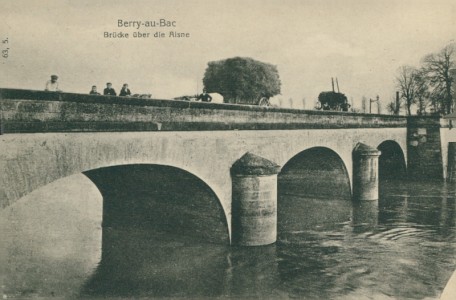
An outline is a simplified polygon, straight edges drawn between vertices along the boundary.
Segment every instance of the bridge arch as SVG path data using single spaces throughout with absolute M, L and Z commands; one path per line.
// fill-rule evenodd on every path
M 229 244 L 229 233 L 226 215 L 219 199 L 210 186 L 197 176 L 183 169 L 168 165 L 150 164 L 128 164 L 103 167 L 83 172 L 97 187 L 103 196 L 103 227 L 150 229 L 163 233 L 179 234 L 211 242 Z
M 277 215 L 278 219 L 277 228 L 279 242 L 291 243 L 299 242 L 299 233 L 308 230 L 323 230 L 349 220 L 352 205 L 352 201 L 339 201 L 351 199 L 351 190 L 350 179 L 345 162 L 337 152 L 327 147 L 318 146 L 301 151 L 286 162 L 278 176 L 278 210 Z
M 405 158 L 404 153 L 401 147 L 396 141 L 392 140 L 386 140 L 378 145 L 377 149 L 381 151 L 381 154 L 379 158 L 379 180 L 393 179 L 397 179 L 404 178 L 406 174 L 406 162 Z
M 345 163 L 339 154 L 330 148 L 318 146 L 306 149 L 295 155 L 284 164 L 278 177 L 279 183 L 279 191 L 289 194 L 298 194 L 306 197 L 315 198 L 324 198 L 333 197 L 347 199 L 351 198 L 351 192 L 350 177 Z

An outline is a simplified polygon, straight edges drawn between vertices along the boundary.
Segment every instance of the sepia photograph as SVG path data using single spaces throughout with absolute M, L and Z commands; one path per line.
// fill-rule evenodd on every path
M 452 0 L 43 0 L 0 0 L 0 298 L 5 299 L 250 299 L 394 300 L 399 299 L 456 300 L 456 2 Z

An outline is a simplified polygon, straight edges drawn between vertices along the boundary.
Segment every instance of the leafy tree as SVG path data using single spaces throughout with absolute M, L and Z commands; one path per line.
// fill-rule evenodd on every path
M 452 77 L 450 73 L 451 69 L 455 68 L 456 64 L 455 60 L 456 52 L 456 44 L 451 44 L 444 47 L 439 53 L 426 55 L 423 60 L 423 73 L 428 84 L 430 92 L 430 97 L 433 104 L 438 110 L 439 112 L 448 114 L 453 111 L 452 82 Z
M 233 103 L 242 103 L 257 104 L 260 99 L 264 97 L 269 98 L 281 93 L 280 88 L 281 84 L 277 68 L 276 66 L 258 61 L 251 58 L 241 57 L 235 57 L 224 60 L 209 62 L 204 75 L 203 82 L 204 86 L 208 93 L 215 92 L 221 94 L 224 98 L 224 102 Z

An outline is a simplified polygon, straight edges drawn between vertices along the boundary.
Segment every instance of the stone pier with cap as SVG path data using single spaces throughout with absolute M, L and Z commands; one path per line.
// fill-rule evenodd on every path
M 231 171 L 232 181 L 232 240 L 233 244 L 243 246 L 254 246 L 267 245 L 276 242 L 277 236 L 277 175 L 280 170 L 280 166 L 266 159 L 248 152 L 232 165 Z
M 358 143 L 353 151 L 353 196 L 354 200 L 379 200 L 379 170 L 378 163 L 381 152 L 375 148 L 374 148 L 362 143 Z

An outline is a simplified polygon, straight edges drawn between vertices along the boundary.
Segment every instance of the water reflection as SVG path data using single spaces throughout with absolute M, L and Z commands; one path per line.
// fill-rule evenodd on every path
M 6 252 L 4 294 L 11 298 L 51 297 L 49 296 L 90 298 L 111 297 L 192 297 L 343 299 L 437 299 L 456 265 L 455 257 L 456 243 L 455 188 L 442 183 L 432 182 L 415 183 L 399 182 L 386 182 L 381 185 L 381 196 L 378 202 L 352 202 L 348 200 L 318 199 L 280 193 L 278 216 L 279 241 L 275 244 L 263 247 L 230 247 L 224 244 L 211 243 L 180 232 L 160 232 L 157 228 L 153 230 L 101 227 L 101 196 L 86 178 L 73 178 L 31 197 L 23 200 L 1 212 L 2 230 Z
M 119 296 L 123 297 L 144 296 L 154 296 L 158 297 L 169 296 L 216 296 L 222 293 L 227 265 L 228 247 L 201 243 L 197 243 L 183 236 L 172 236 L 168 234 L 155 234 L 145 231 L 135 231 L 104 228 L 103 236 L 102 258 L 94 273 L 83 287 L 81 294 L 85 296 Z
M 171 235 L 167 233 L 158 234 L 145 231 L 135 231 L 104 228 L 103 235 L 102 258 L 94 273 L 82 288 L 81 296 L 85 298 L 92 296 L 101 297 L 117 296 L 124 297 L 150 296 L 157 297 L 183 297 L 254 296 L 271 295 L 278 280 L 276 245 L 250 248 L 242 247 L 235 247 L 231 248 L 225 245 L 196 242 L 193 237 Z
M 22 298 L 61 296 L 75 296 L 79 294 L 79 290 L 100 260 L 102 239 L 101 234 L 102 200 L 101 195 L 89 180 L 82 175 L 76 175 L 55 182 L 30 194 L 4 210 L 0 211 L 0 232 L 1 240 L 0 245 L 2 249 L 0 276 L 3 280 L 3 298 Z
M 353 231 L 357 233 L 362 232 L 370 231 L 375 229 L 378 224 L 379 210 L 377 201 L 359 201 L 352 204 L 352 221 Z

